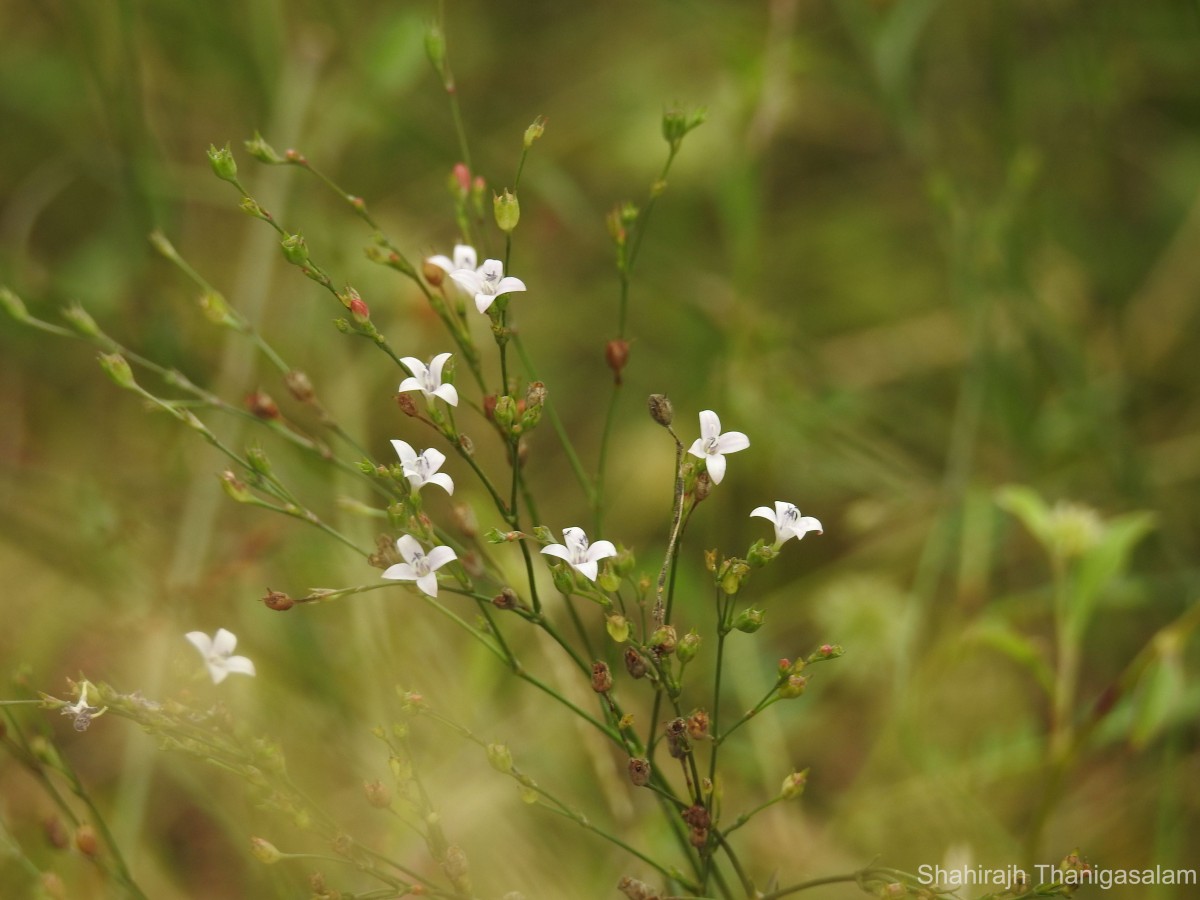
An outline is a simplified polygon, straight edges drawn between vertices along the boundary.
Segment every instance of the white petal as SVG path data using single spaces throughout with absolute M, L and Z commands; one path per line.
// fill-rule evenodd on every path
M 465 244 L 457 244 L 454 249 L 454 254 L 455 268 L 474 269 L 477 267 L 477 255 L 475 250 L 472 246 Z
M 454 489 L 454 484 L 452 479 L 449 475 L 442 473 L 437 473 L 427 477 L 427 483 L 435 484 L 443 488 L 448 494 L 453 495 Z
M 823 528 L 820 522 L 815 517 L 805 516 L 798 520 L 796 528 L 798 535 L 812 531 L 823 534 Z
M 432 572 L 429 572 L 424 575 L 416 579 L 417 586 L 422 592 L 431 597 L 437 597 L 438 584 L 436 575 Z
M 451 273 L 450 277 L 468 293 L 474 294 L 480 291 L 484 280 L 475 272 L 469 269 L 460 269 Z
M 586 561 L 578 564 L 573 564 L 574 568 L 591 581 L 596 581 L 598 565 L 595 561 Z
M 406 562 L 411 564 L 416 557 L 422 553 L 421 547 L 418 541 L 410 535 L 405 534 L 398 539 L 396 543 L 396 547 Z
M 427 259 L 427 262 L 436 266 L 444 270 L 448 274 L 460 267 L 453 261 L 444 255 L 435 255 Z
M 563 535 L 567 545 L 573 549 L 587 542 L 586 534 L 582 528 L 576 526 L 572 526 L 567 528 L 563 529 Z
M 434 396 L 440 397 L 449 405 L 454 406 L 458 406 L 458 394 L 454 385 L 450 384 L 441 384 L 433 393 Z
M 428 448 L 420 454 L 428 462 L 431 473 L 439 470 L 446 460 L 446 456 L 440 451 L 435 448 Z
M 751 445 L 749 439 L 744 433 L 738 432 L 727 432 L 719 436 L 716 445 L 716 452 L 721 453 L 730 453 L 739 451 L 747 448 Z
M 475 300 L 477 310 L 481 313 L 485 313 L 495 301 L 496 297 L 493 295 L 482 293 L 475 293 Z
M 751 517 L 760 517 L 768 519 L 774 522 L 778 522 L 778 512 L 773 512 L 769 507 L 762 506 L 754 509 L 750 514 Z M 778 502 L 776 505 L 778 511 Z
M 609 540 L 600 540 L 591 544 L 587 552 L 587 559 L 590 561 L 597 561 L 606 558 L 617 556 L 617 551 L 614 545 Z
M 400 361 L 410 372 L 413 376 L 419 378 L 427 371 L 424 363 L 420 360 L 414 357 L 403 357 Z
M 457 558 L 455 551 L 452 548 L 444 546 L 438 546 L 431 549 L 427 555 L 427 560 L 431 570 L 436 570 Z
M 699 458 L 704 458 L 706 455 L 703 448 L 704 442 L 704 438 L 697 438 L 689 448 L 688 453 Z
M 721 427 L 719 418 L 715 412 L 711 410 L 704 410 L 699 413 L 700 426 L 702 438 L 706 440 L 717 437 L 721 432 Z
M 495 292 L 497 295 L 511 292 L 517 292 L 526 291 L 526 286 L 522 280 L 514 277 L 509 276 L 501 279 L 496 287 Z
M 212 640 L 206 633 L 199 631 L 193 631 L 185 634 L 185 638 L 196 647 L 202 655 L 206 658 L 208 657 L 213 644 Z
M 432 358 L 429 370 L 430 376 L 435 383 L 441 384 L 443 368 L 452 355 L 450 352 L 443 352 Z
M 719 484 L 724 477 L 726 466 L 726 462 L 723 455 L 718 453 L 707 456 L 707 470 L 710 478 L 713 484 Z
M 415 571 L 409 563 L 399 563 L 391 566 L 382 573 L 381 577 L 389 580 L 414 581 L 417 577 Z
M 418 390 L 425 394 L 423 386 L 416 377 L 410 377 L 402 381 L 397 390 L 399 394 L 409 391 Z
M 551 544 L 541 549 L 541 553 L 559 558 L 569 562 L 572 558 L 570 550 L 565 546 L 561 544 Z
M 227 676 L 229 672 L 225 665 L 225 659 L 218 662 L 210 662 L 208 665 L 209 672 L 214 684 L 220 684 Z
M 392 440 L 391 443 L 401 462 L 404 467 L 411 467 L 416 460 L 418 455 L 415 451 L 413 447 L 406 442 L 401 440 Z
M 255 666 L 252 660 L 244 656 L 237 655 L 231 657 L 224 661 L 224 667 L 227 672 L 231 672 L 253 676 L 256 674 Z
M 211 653 L 221 657 L 228 657 L 236 647 L 237 639 L 233 633 L 221 627 L 216 633 L 213 639 Z

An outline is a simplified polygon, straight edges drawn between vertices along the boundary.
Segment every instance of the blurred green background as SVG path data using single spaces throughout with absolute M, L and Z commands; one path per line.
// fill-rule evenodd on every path
M 747 585 L 747 601 L 767 609 L 767 628 L 735 640 L 729 708 L 753 704 L 779 660 L 835 640 L 848 655 L 819 673 L 802 700 L 776 707 L 743 733 L 726 776 L 731 815 L 770 796 L 792 768 L 813 767 L 803 803 L 776 807 L 738 836 L 762 884 L 778 868 L 782 885 L 880 860 L 911 870 L 965 844 L 982 865 L 1015 863 L 1047 793 L 1051 706 L 1036 673 L 1056 664 L 1052 561 L 995 495 L 1011 482 L 1115 516 L 1150 510 L 1155 527 L 1105 582 L 1082 643 L 1077 719 L 1139 658 L 1145 663 L 1073 760 L 1044 822 L 1044 862 L 1078 848 L 1106 867 L 1200 867 L 1196 650 L 1154 638 L 1200 598 L 1200 378 L 1200 5 L 1189 3 L 862 1 L 533 3 L 446 2 L 445 23 L 475 168 L 497 190 L 512 181 L 524 128 L 540 113 L 549 122 L 524 171 L 511 270 L 531 287 L 512 307 L 542 379 L 591 467 L 611 381 L 602 350 L 615 331 L 617 281 L 603 216 L 621 200 L 642 202 L 666 155 L 658 124 L 666 105 L 707 106 L 708 122 L 687 139 L 649 228 L 632 287 L 631 354 L 613 447 L 609 531 L 656 573 L 670 510 L 671 445 L 642 411 L 646 393 L 669 393 L 688 442 L 705 407 L 753 441 L 693 520 L 684 551 L 682 626 L 712 630 L 701 550 L 739 554 L 765 528 L 748 510 L 784 498 L 826 525 Z M 413 286 L 362 256 L 371 232 L 305 172 L 256 166 L 240 146 L 257 128 L 276 148 L 296 147 L 368 206 L 411 258 L 449 250 L 456 233 L 445 178 L 460 155 L 448 106 L 422 46 L 430 2 L 4 2 L 0 19 L 0 278 L 43 320 L 79 301 L 110 335 L 236 402 L 254 388 L 285 396 L 274 372 L 197 312 L 193 289 L 145 241 L 156 227 L 315 382 L 341 422 L 383 458 L 390 438 L 420 439 L 392 402 L 400 372 L 367 344 L 336 333 L 332 300 L 283 261 L 270 230 L 237 210 L 237 194 L 212 176 L 203 150 L 230 141 L 247 185 L 341 279 L 357 286 L 394 348 L 425 359 L 449 346 Z M 628 791 L 618 761 L 399 588 L 281 616 L 254 602 L 266 586 L 295 593 L 372 581 L 376 571 L 304 527 L 228 503 L 217 486 L 221 456 L 105 379 L 89 346 L 38 333 L 4 316 L 0 321 L 0 655 L 9 699 L 41 690 L 66 698 L 65 678 L 87 677 L 156 698 L 187 690 L 200 707 L 221 699 L 256 732 L 278 737 L 298 780 L 359 838 L 424 867 L 420 844 L 362 798 L 361 782 L 387 777 L 386 754 L 367 729 L 396 716 L 395 684 L 417 689 L 486 740 L 508 741 L 522 767 L 634 842 L 671 857 L 650 803 Z M 251 805 L 237 780 L 187 757 L 162 752 L 130 723 L 106 718 L 82 736 L 45 712 L 16 708 L 21 730 L 52 737 L 93 791 L 149 897 L 304 896 L 308 866 L 255 863 L 245 841 L 255 833 L 297 852 L 326 852 L 308 836 Z M 446 829 L 467 851 L 480 897 L 603 897 L 639 863 L 523 804 L 473 746 L 427 724 L 414 737 Z M 71 897 L 107 897 L 105 884 L 75 851 L 54 850 L 42 833 L 53 808 L 28 772 L 0 756 L 0 883 L 34 890 L 19 855 L 64 878 Z M 556 531 L 589 513 L 546 426 L 533 435 L 542 516 Z M 183 631 L 233 629 L 260 677 L 203 685 Z M 313 507 L 369 541 L 373 526 L 340 513 L 335 497 L 353 489 L 326 469 L 267 446 Z M 1113 899 L 1194 897 L 1194 887 L 1108 891 Z M 487 528 L 485 497 L 450 467 Z M 235 420 L 212 422 L 236 446 L 251 437 Z M 565 674 L 535 646 L 526 648 L 547 679 Z M 326 873 L 346 891 L 365 888 L 335 866 Z M 857 897 L 850 885 L 805 896 Z

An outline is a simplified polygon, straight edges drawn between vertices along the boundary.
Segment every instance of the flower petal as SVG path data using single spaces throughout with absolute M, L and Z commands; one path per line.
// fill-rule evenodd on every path
M 389 580 L 412 581 L 416 580 L 417 576 L 415 571 L 409 563 L 405 562 L 392 565 L 383 572 L 381 577 Z
M 702 439 L 706 440 L 718 437 L 721 432 L 721 427 L 719 418 L 715 412 L 711 410 L 704 410 L 699 413 L 700 426 Z
M 417 586 L 422 592 L 431 597 L 436 597 L 438 588 L 437 576 L 431 571 L 416 579 Z
M 808 516 L 803 516 L 798 521 L 796 525 L 796 530 L 799 537 L 806 533 L 812 531 L 823 534 L 823 527 L 820 522 L 816 518 Z
M 463 244 L 456 244 L 453 252 L 454 256 L 455 268 L 469 269 L 474 270 L 477 266 L 477 256 L 476 251 L 471 245 Z
M 510 276 L 506 276 L 500 280 L 495 289 L 497 295 L 513 292 L 522 292 L 527 290 L 526 286 L 522 280 L 518 278 Z
M 707 470 L 710 478 L 713 484 L 719 484 L 724 476 L 726 468 L 726 461 L 723 455 L 716 453 L 707 456 Z
M 450 277 L 461 287 L 468 293 L 474 294 L 480 291 L 483 284 L 483 280 L 475 271 L 468 269 L 460 269 L 450 273 Z
M 726 432 L 719 437 L 716 443 L 716 452 L 721 453 L 730 453 L 739 451 L 747 448 L 751 445 L 749 439 L 744 433 L 738 432 Z
M 706 455 L 704 451 L 704 438 L 697 438 L 693 443 L 687 452 L 692 455 L 703 459 Z
M 777 523 L 779 518 L 779 504 L 777 501 L 776 506 L 776 511 L 772 512 L 770 508 L 763 506 L 755 508 L 750 514 L 751 517 L 760 517 L 765 518 Z
M 589 580 L 594 582 L 597 576 L 598 563 L 594 561 L 587 561 L 573 565 L 574 568 Z
M 572 558 L 570 550 L 565 546 L 561 544 L 551 544 L 541 548 L 541 553 L 559 558 L 569 562 Z
M 400 361 L 410 372 L 414 377 L 418 378 L 422 377 L 427 370 L 425 364 L 420 360 L 414 357 L 403 357 Z
M 404 534 L 396 541 L 396 547 L 404 559 L 406 563 L 411 564 L 416 557 L 422 553 L 421 545 L 412 535 Z
M 454 406 L 458 406 L 458 394 L 454 385 L 450 384 L 443 384 L 433 391 L 433 395 L 440 397 L 449 405 Z
M 606 558 L 617 556 L 617 551 L 614 545 L 609 540 L 600 540 L 591 544 L 587 552 L 587 559 L 590 561 L 597 561 Z
M 440 451 L 435 448 L 428 448 L 421 453 L 429 465 L 430 472 L 437 472 L 446 460 L 446 456 Z
M 425 393 L 423 386 L 416 377 L 409 377 L 402 381 L 397 390 L 399 394 L 409 391 L 417 390 Z
M 253 676 L 257 675 L 254 662 L 245 656 L 237 655 L 230 657 L 224 661 L 224 668 L 226 672 L 238 673 Z
M 573 526 L 563 529 L 563 535 L 567 546 L 574 550 L 587 545 L 587 539 L 586 534 L 582 528 L 576 526 Z
M 218 662 L 209 662 L 208 665 L 209 672 L 214 684 L 219 684 L 228 676 L 229 672 L 225 665 L 225 660 Z
M 480 292 L 475 294 L 475 301 L 477 309 L 480 313 L 485 313 L 496 300 L 496 296 Z
M 401 440 L 391 440 L 391 443 L 401 462 L 405 468 L 411 467 L 415 462 L 418 457 L 418 455 L 412 446 L 406 442 Z
M 207 658 L 212 648 L 213 641 L 206 633 L 199 631 L 193 631 L 185 634 L 185 638 L 196 647 L 203 656 Z
M 434 356 L 430 363 L 429 370 L 431 379 L 437 384 L 441 384 L 443 368 L 452 355 L 450 352 L 444 352 Z
M 445 546 L 438 546 L 431 549 L 426 557 L 428 563 L 431 570 L 436 570 L 450 562 L 457 559 L 457 555 L 452 548 Z
M 426 483 L 430 483 L 435 484 L 443 488 L 448 494 L 453 495 L 454 489 L 454 484 L 452 478 L 448 475 L 444 473 L 437 473 L 430 476 L 426 479 Z
M 452 260 L 444 255 L 437 255 L 427 258 L 427 262 L 440 268 L 448 274 L 460 267 Z
M 228 657 L 236 647 L 237 639 L 233 633 L 221 627 L 215 634 L 210 653 L 215 656 Z

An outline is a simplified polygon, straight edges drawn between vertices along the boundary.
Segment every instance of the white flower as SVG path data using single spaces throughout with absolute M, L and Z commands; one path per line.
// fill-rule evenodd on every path
M 413 447 L 403 440 L 392 440 L 391 442 L 401 461 L 403 472 L 414 489 L 419 490 L 423 485 L 431 483 L 436 484 L 453 495 L 454 485 L 450 475 L 438 472 L 446 459 L 445 455 L 434 448 L 429 448 L 417 454 Z
M 246 657 L 233 654 L 237 641 L 236 635 L 221 627 L 212 638 L 200 631 L 189 632 L 184 637 L 195 646 L 202 656 L 214 683 L 219 685 L 231 672 L 255 676 L 255 664 Z
M 517 278 L 503 275 L 503 263 L 495 259 L 487 259 L 476 269 L 465 267 L 452 272 L 450 277 L 470 294 L 474 295 L 477 308 L 481 313 L 486 312 L 498 296 L 508 293 L 527 290 L 524 282 Z
M 701 437 L 695 440 L 689 449 L 690 454 L 706 461 L 708 474 L 714 484 L 719 484 L 724 476 L 726 465 L 724 454 L 730 453 L 746 449 L 750 444 L 748 437 L 742 432 L 729 432 L 722 434 L 720 421 L 716 413 L 711 410 L 704 410 L 699 413 Z
M 427 399 L 435 396 L 440 397 L 451 406 L 458 406 L 458 396 L 456 388 L 451 384 L 442 384 L 442 372 L 445 364 L 452 354 L 446 351 L 433 357 L 428 367 L 418 359 L 411 357 L 405 357 L 400 360 L 413 375 L 399 384 L 398 392 L 404 392 L 419 389 Z
M 477 268 L 477 255 L 474 248 L 466 244 L 457 244 L 454 248 L 452 259 L 443 255 L 436 255 L 429 258 L 428 262 L 444 270 L 447 274 L 451 274 L 455 271 L 465 269 L 473 271 Z
M 436 546 L 426 554 L 422 549 L 418 541 L 410 535 L 404 535 L 397 540 L 396 547 L 406 562 L 390 566 L 381 576 L 386 579 L 405 581 L 414 581 L 421 591 L 431 597 L 436 597 L 438 586 L 436 570 L 451 561 L 457 558 L 455 551 L 447 546 Z
M 102 715 L 107 711 L 107 707 L 101 708 L 90 706 L 87 701 L 88 681 L 83 681 L 80 686 L 80 693 L 76 703 L 64 706 L 61 710 L 61 714 L 70 716 L 73 720 L 74 728 L 78 731 L 85 731 L 90 725 L 92 720 Z
M 591 581 L 596 581 L 599 560 L 618 555 L 615 546 L 609 541 L 603 540 L 590 544 L 584 531 L 576 526 L 564 529 L 563 534 L 566 544 L 552 544 L 542 548 L 541 553 L 561 558 Z
M 772 521 L 775 529 L 775 542 L 774 546 L 777 550 L 783 543 L 792 538 L 802 539 L 806 533 L 812 531 L 823 533 L 822 525 L 816 518 L 809 516 L 801 516 L 800 512 L 794 504 L 775 500 L 774 511 L 765 506 L 754 509 L 750 515 L 764 518 Z

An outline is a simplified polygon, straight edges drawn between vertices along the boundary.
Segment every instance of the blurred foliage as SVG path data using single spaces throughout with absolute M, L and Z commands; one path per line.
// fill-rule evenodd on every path
M 621 201 L 642 202 L 665 154 L 658 119 L 671 103 L 706 105 L 709 121 L 688 139 L 653 219 L 632 286 L 631 355 L 614 446 L 610 531 L 654 570 L 670 509 L 670 449 L 641 406 L 650 391 L 670 393 L 683 431 L 708 407 L 754 442 L 693 522 L 684 552 L 696 569 L 679 593 L 701 597 L 703 548 L 739 548 L 760 535 L 745 512 L 782 497 L 826 525 L 750 584 L 768 627 L 738 640 L 728 684 L 732 707 L 753 705 L 779 659 L 833 639 L 849 650 L 797 703 L 771 709 L 741 749 L 731 795 L 811 766 L 803 807 L 772 808 L 749 856 L 787 881 L 883 859 L 902 868 L 941 860 L 951 844 L 970 843 L 978 864 L 1014 863 L 1034 828 L 1054 861 L 1077 845 L 1108 866 L 1192 866 L 1200 832 L 1197 653 L 1179 621 L 1200 598 L 1200 381 L 1196 376 L 1200 282 L 1200 6 L 1184 2 L 858 0 L 738 2 L 491 3 L 449 0 L 445 26 L 476 170 L 498 191 L 512 178 L 524 128 L 539 114 L 549 122 L 526 167 L 512 267 L 532 288 L 513 309 L 577 447 L 597 446 L 618 293 L 604 213 Z M 256 166 L 239 148 L 257 128 L 276 148 L 295 147 L 360 197 L 413 258 L 448 250 L 456 235 L 444 184 L 459 151 L 448 107 L 422 47 L 432 3 L 9 1 L 0 5 L 0 276 L 41 319 L 78 300 L 111 335 L 234 401 L 256 388 L 286 394 L 245 348 L 208 326 L 176 272 L 150 251 L 144 236 L 157 227 L 319 384 L 344 424 L 380 452 L 408 426 L 389 398 L 398 374 L 367 346 L 336 334 L 327 297 L 285 265 L 268 230 L 236 210 L 236 196 L 212 177 L 203 149 L 231 142 L 248 183 L 334 272 L 359 288 L 391 342 L 427 359 L 442 339 L 413 287 L 361 256 L 371 233 L 305 172 Z M 0 657 L 13 697 L 58 687 L 81 673 L 152 696 L 173 692 L 197 667 L 182 632 L 229 626 L 260 665 L 255 684 L 231 684 L 227 704 L 285 746 L 294 777 L 367 836 L 408 857 L 404 837 L 362 800 L 360 785 L 387 773 L 369 726 L 395 718 L 395 684 L 417 688 L 487 740 L 508 740 L 523 767 L 595 804 L 587 813 L 630 828 L 648 809 L 631 802 L 615 762 L 599 753 L 400 591 L 277 616 L 254 603 L 266 586 L 293 591 L 361 583 L 374 574 L 299 526 L 233 508 L 220 494 L 212 450 L 111 386 L 85 347 L 41 334 L 0 317 Z M 52 736 L 106 811 L 144 889 L 156 897 L 302 896 L 305 873 L 250 858 L 249 833 L 300 847 L 306 838 L 249 804 L 235 781 L 167 753 L 110 718 L 83 735 L 22 709 L 23 729 Z M 444 732 L 414 733 L 445 824 L 465 846 L 484 895 L 606 896 L 632 861 L 526 808 L 475 748 Z M 1079 504 L 1113 528 L 1070 627 L 1078 648 L 1073 725 L 1095 724 L 1059 775 L 1051 743 L 1057 663 L 1055 552 L 1037 525 L 1061 501 Z M 103 895 L 93 870 L 45 841 L 47 803 L 21 768 L 0 761 L 0 822 L 39 867 L 59 871 L 76 897 Z M 582 520 L 588 510 L 548 429 L 535 438 L 547 524 Z M 331 517 L 348 486 L 281 451 L 273 456 Z M 28 878 L 0 845 L 0 884 Z M 1191 895 L 1163 887 L 1109 895 L 1164 900 Z M 697 598 L 689 626 L 711 615 Z M 197 683 L 197 705 L 217 696 Z

